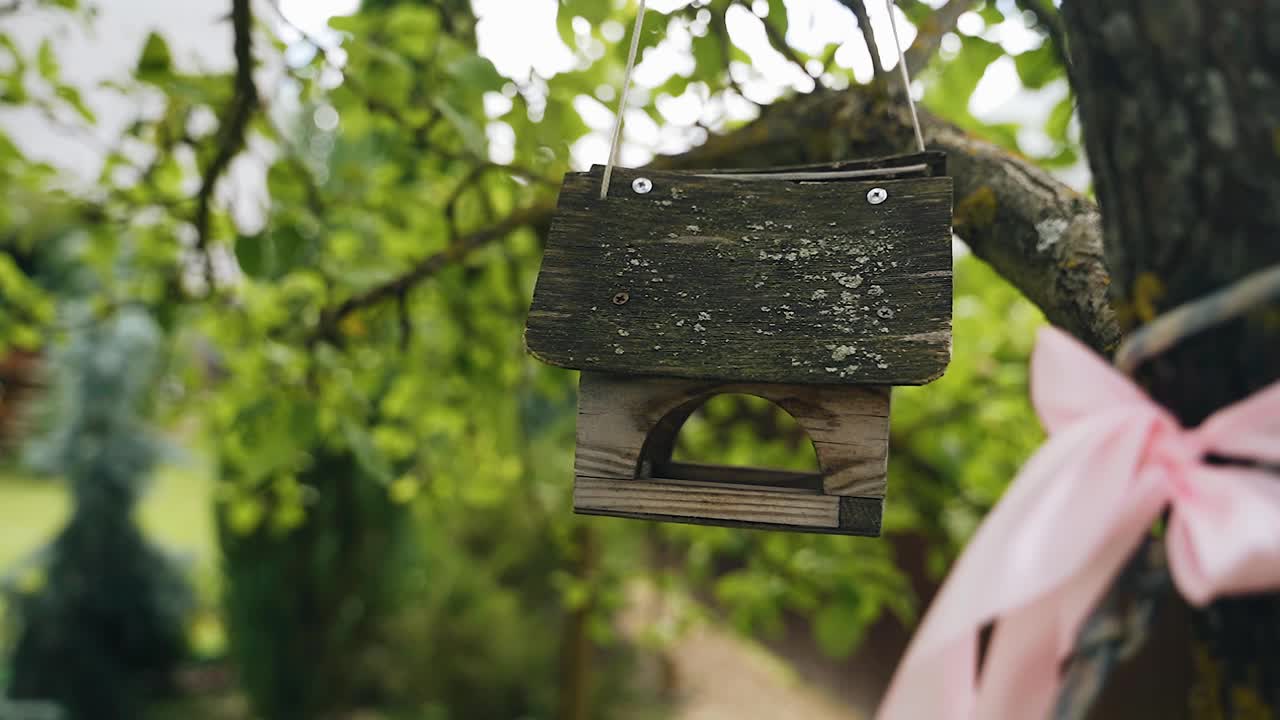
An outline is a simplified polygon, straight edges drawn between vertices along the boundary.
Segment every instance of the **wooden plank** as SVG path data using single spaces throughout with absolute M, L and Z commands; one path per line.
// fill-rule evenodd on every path
M 799 472 L 781 469 L 715 465 L 698 463 L 668 462 L 655 465 L 652 470 L 652 477 L 662 478 L 666 481 L 683 481 L 729 485 L 750 489 L 766 487 L 772 491 L 819 493 L 823 491 L 822 472 Z
M 590 372 L 581 373 L 575 470 L 579 475 L 634 478 L 652 475 L 670 462 L 675 440 L 685 419 L 708 399 L 719 394 L 745 393 L 771 400 L 794 418 L 813 443 L 820 467 L 822 485 L 826 494 L 883 498 L 886 488 L 890 399 L 889 389 L 876 387 L 789 385 L 750 383 L 723 383 L 672 378 L 629 377 Z
M 951 180 L 944 177 L 864 181 L 809 182 L 742 180 L 677 173 L 618 169 L 607 200 L 599 200 L 599 171 L 566 175 L 527 323 L 526 342 L 532 354 L 553 365 L 617 373 L 773 383 L 837 385 L 909 385 L 926 383 L 942 375 L 951 354 Z M 865 197 L 873 186 L 887 190 L 888 200 L 873 206 Z M 651 193 L 637 194 L 631 181 L 642 175 L 654 183 Z
M 651 481 L 614 479 L 578 476 L 574 483 L 574 510 L 582 512 L 655 514 L 677 517 L 778 524 L 791 526 L 835 529 L 839 527 L 840 515 L 839 498 L 825 495 L 723 487 L 710 483 L 664 483 L 659 478 Z
M 777 522 L 758 522 L 681 516 L 649 512 L 635 512 L 586 508 L 574 508 L 577 514 L 667 522 L 725 527 L 744 529 L 877 537 L 882 533 L 883 498 L 839 497 L 839 526 L 832 528 L 785 524 Z

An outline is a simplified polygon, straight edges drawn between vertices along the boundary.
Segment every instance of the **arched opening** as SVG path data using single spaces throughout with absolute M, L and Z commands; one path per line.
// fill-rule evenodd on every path
M 698 397 L 673 410 L 655 426 L 646 440 L 637 477 L 677 481 L 726 483 L 764 489 L 813 492 L 822 491 L 822 476 L 818 457 L 811 439 L 795 418 L 778 405 L 762 397 L 740 393 L 723 393 Z

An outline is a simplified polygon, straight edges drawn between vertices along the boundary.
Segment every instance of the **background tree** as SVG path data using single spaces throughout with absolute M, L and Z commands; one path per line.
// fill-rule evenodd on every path
M 42 581 L 17 598 L 22 627 L 13 649 L 13 675 L 9 693 L 14 699 L 57 701 L 68 718 L 136 718 L 154 693 L 171 689 L 172 672 L 186 655 L 185 617 L 190 605 L 189 590 L 172 561 L 145 541 L 131 514 L 160 451 L 140 416 L 158 359 L 160 335 L 153 321 L 142 311 L 127 309 L 104 321 L 86 318 L 86 325 L 54 359 L 53 418 L 49 433 L 34 446 L 37 466 L 65 476 L 75 501 L 71 519 L 38 561 Z
M 1279 222 L 1274 139 L 1280 95 L 1276 89 L 1278 44 L 1271 30 L 1280 11 L 1276 3 L 1170 3 L 1156 11 L 1137 2 L 1097 3 L 1080 0 L 1064 7 L 1090 161 L 1103 210 L 1108 264 L 1113 277 L 1113 296 L 1126 327 L 1150 320 L 1154 315 L 1226 286 L 1255 270 L 1280 263 L 1280 245 L 1274 240 Z M 1187 661 L 1175 669 L 1195 679 L 1189 710 L 1203 716 L 1266 717 L 1280 709 L 1280 661 L 1271 642 L 1280 627 L 1280 608 L 1274 595 L 1226 599 L 1192 615 L 1192 641 L 1177 654 Z M 1141 377 L 1151 392 L 1187 425 L 1196 425 L 1217 409 L 1248 396 L 1276 379 L 1280 335 L 1273 321 L 1276 305 L 1258 307 L 1242 318 L 1185 341 L 1144 367 Z M 1148 602 L 1151 591 L 1120 587 L 1117 592 Z M 1167 612 L 1184 623 L 1189 611 L 1176 599 Z M 1164 582 L 1155 593 L 1176 597 Z M 1142 638 L 1148 632 L 1139 626 L 1129 632 Z M 1143 670 L 1157 673 L 1150 661 Z

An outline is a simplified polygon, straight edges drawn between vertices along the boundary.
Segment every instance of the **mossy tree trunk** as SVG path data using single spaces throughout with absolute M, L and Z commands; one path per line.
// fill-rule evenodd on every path
M 1280 0 L 1068 0 L 1062 9 L 1068 26 L 1075 87 L 1100 204 L 1114 305 L 1125 330 L 1175 306 L 1232 283 L 1248 273 L 1280 262 Z M 1276 717 L 1280 712 L 1280 596 L 1259 596 L 1218 601 L 1204 611 L 1180 613 L 1192 622 L 1191 645 L 1162 663 L 1194 661 L 1196 677 L 1186 701 L 1186 717 Z M 1139 378 L 1152 394 L 1191 426 L 1218 409 L 1250 394 L 1280 376 L 1280 307 L 1271 305 L 1184 342 L 1144 367 Z

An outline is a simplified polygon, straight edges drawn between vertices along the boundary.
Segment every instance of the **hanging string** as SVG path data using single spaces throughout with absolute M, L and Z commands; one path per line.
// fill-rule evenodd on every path
M 601 201 L 607 197 L 613 168 L 617 161 L 621 137 L 622 126 L 632 79 L 645 12 L 645 0 L 639 0 L 624 77 L 624 81 L 621 92 L 618 109 L 615 119 L 609 153 L 602 180 L 600 195 Z
M 905 53 L 899 38 L 894 10 L 895 4 L 894 0 L 886 0 L 886 8 L 888 12 L 895 46 L 898 50 L 899 60 L 899 66 L 904 83 L 906 96 L 916 140 L 920 151 L 924 152 L 926 148 L 914 100 L 912 94 L 910 73 L 907 65 Z
M 1157 317 L 1128 336 L 1115 353 L 1115 365 L 1125 373 L 1132 374 L 1143 362 L 1164 352 L 1188 337 L 1241 316 L 1265 303 L 1280 300 L 1280 265 L 1258 270 L 1229 286 L 1175 308 Z
M 613 169 L 617 163 L 617 158 L 621 142 L 622 129 L 628 100 L 645 12 L 645 0 L 639 0 L 624 76 L 624 80 L 612 131 L 609 152 L 601 182 L 600 199 L 607 199 Z M 915 136 L 919 150 L 924 153 L 926 148 L 914 100 L 911 94 L 911 80 L 904 50 L 900 41 L 894 12 L 895 6 L 894 0 L 885 0 L 895 46 L 898 50 L 900 71 L 903 79 L 909 111 Z

